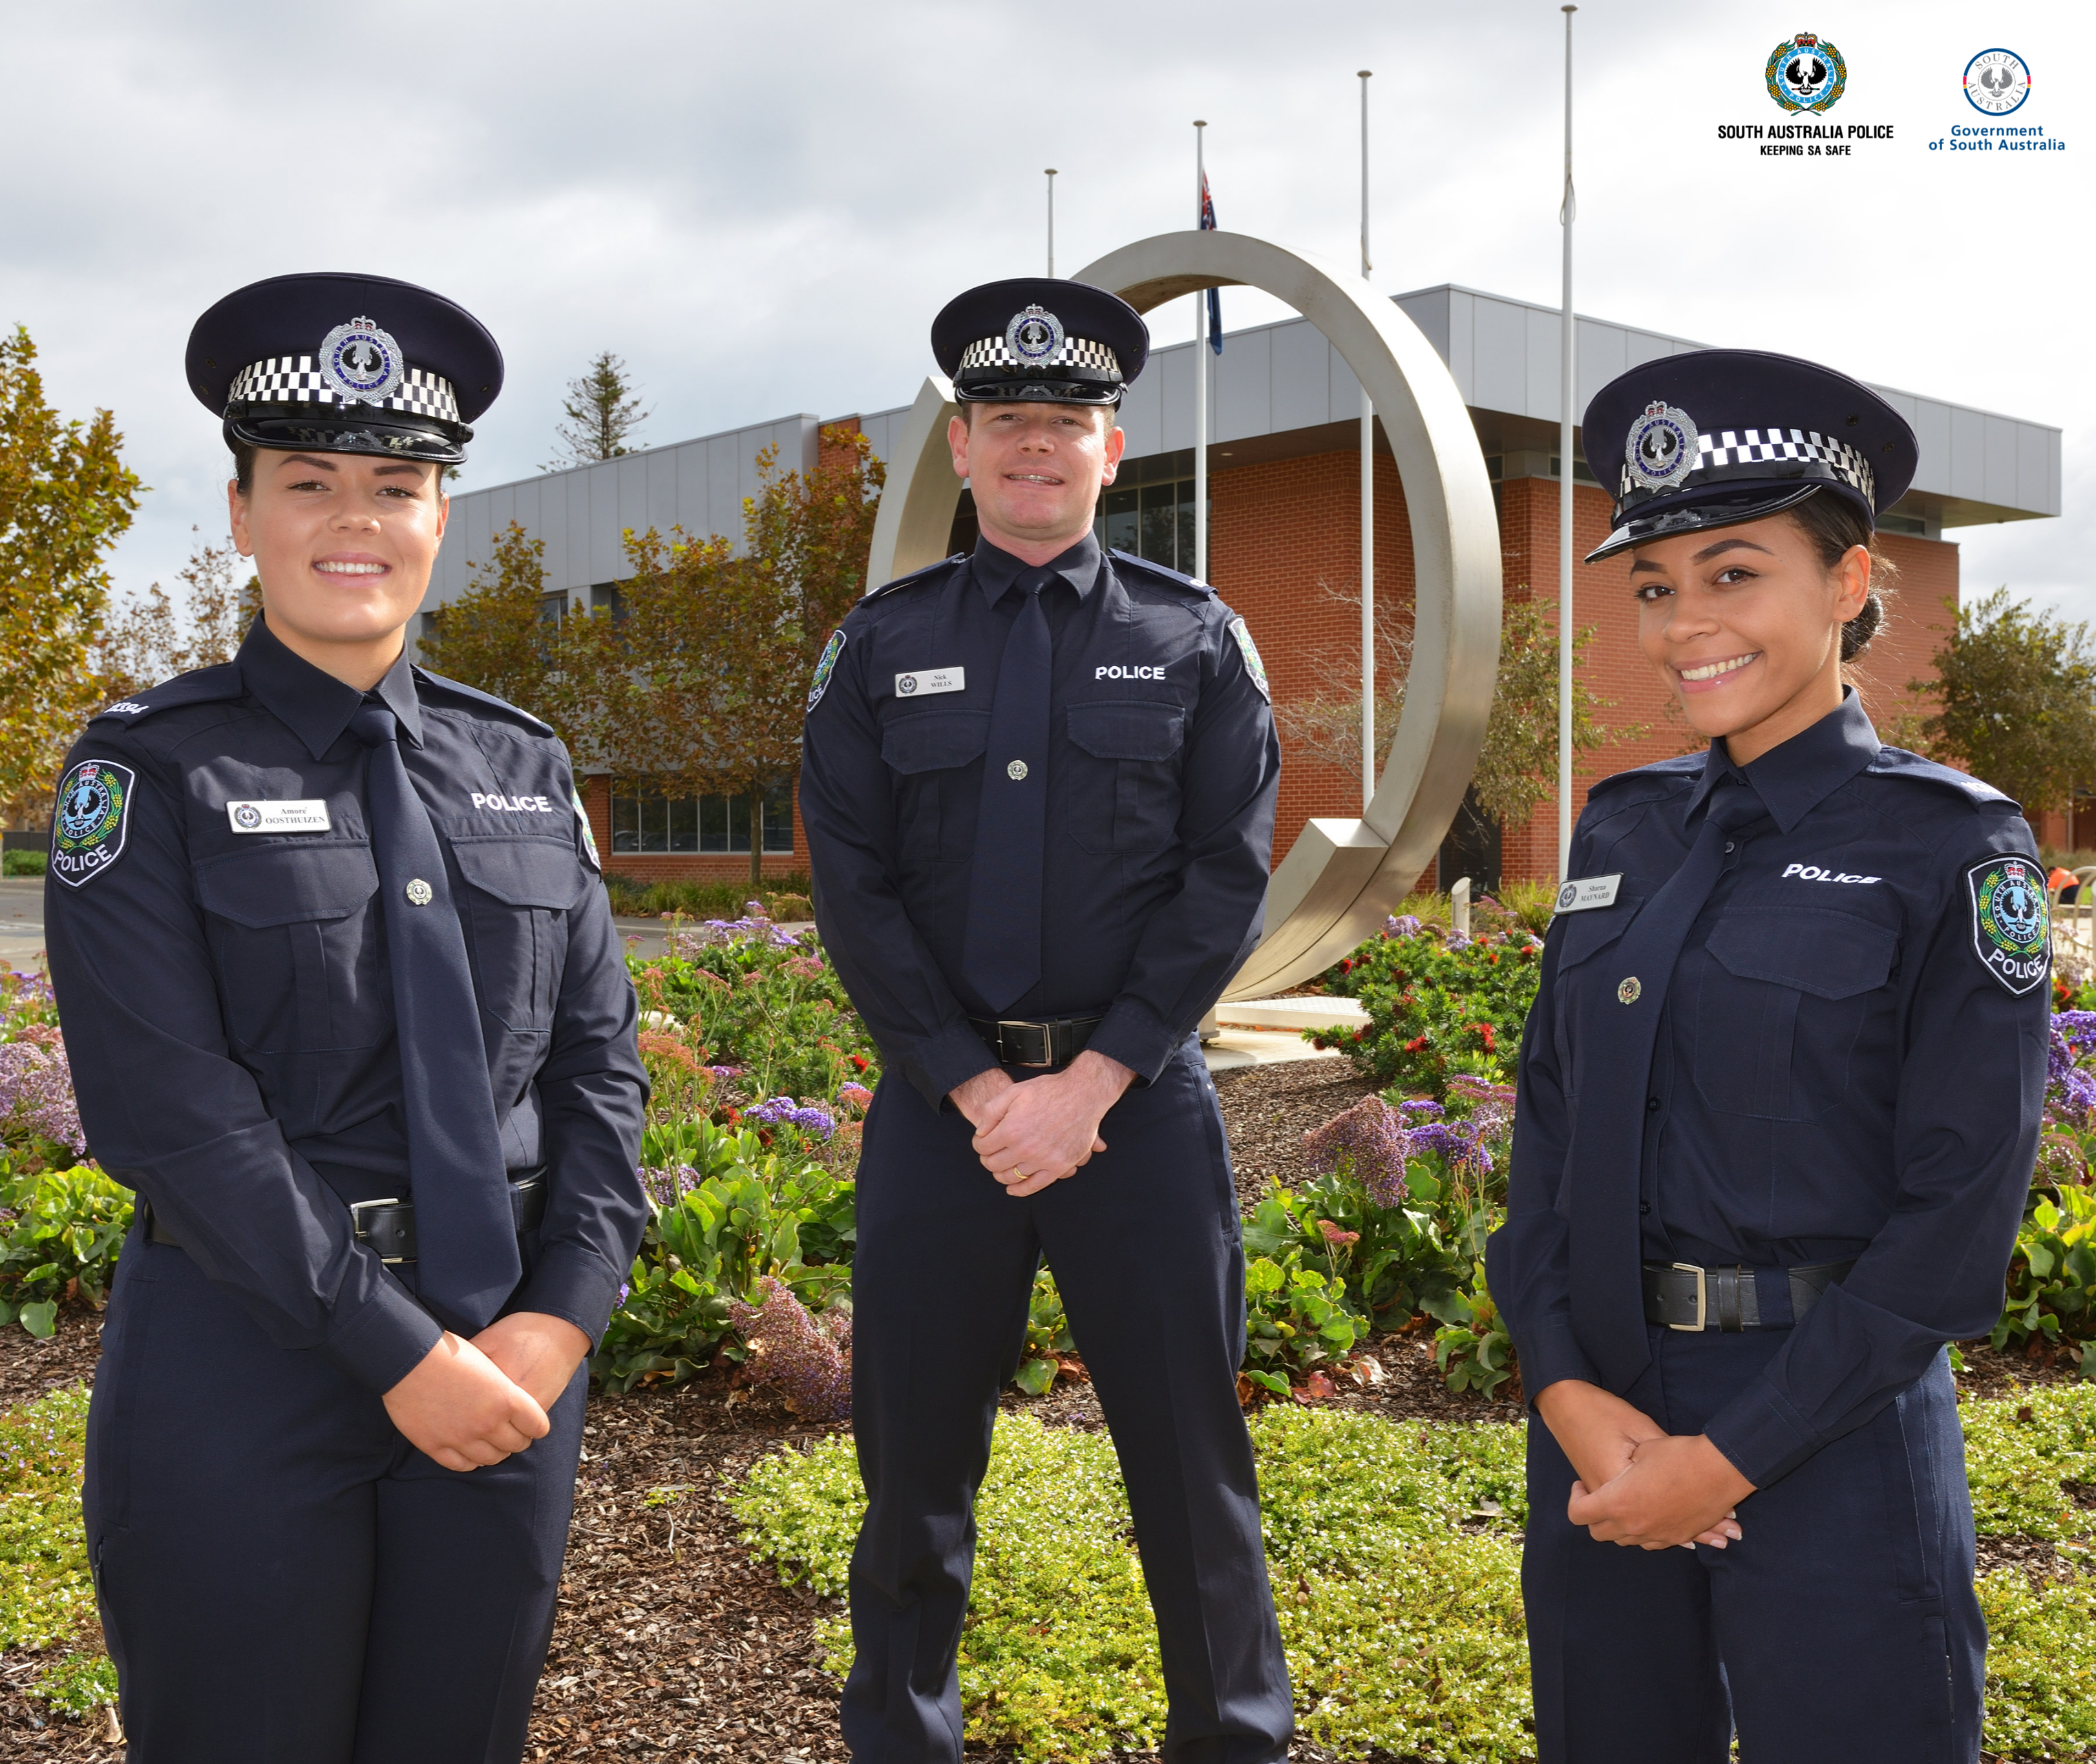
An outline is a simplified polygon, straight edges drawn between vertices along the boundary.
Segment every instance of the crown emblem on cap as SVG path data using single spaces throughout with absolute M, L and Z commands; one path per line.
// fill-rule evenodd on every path
M 318 368 L 327 385 L 347 402 L 362 402 L 376 406 L 400 390 L 404 375 L 401 351 L 395 338 L 369 318 L 360 316 L 334 327 L 323 339 L 318 351 Z
M 1055 360 L 1062 350 L 1065 333 L 1059 318 L 1037 304 L 1030 304 L 1012 317 L 1005 333 L 1006 345 L 1016 362 L 1029 366 L 1047 365 Z
M 1655 399 L 1632 424 L 1626 444 L 1625 456 L 1630 486 L 1653 491 L 1678 486 L 1700 462 L 1701 438 L 1696 425 L 1686 412 Z
M 1800 33 L 1792 40 L 1796 46 L 1801 48 L 1810 48 L 1817 46 L 1819 40 L 1815 34 L 1808 33 Z

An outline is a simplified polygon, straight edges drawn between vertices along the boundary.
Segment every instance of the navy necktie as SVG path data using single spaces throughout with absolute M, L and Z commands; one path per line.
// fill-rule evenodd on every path
M 443 852 L 400 756 L 396 715 L 382 703 L 366 703 L 352 719 L 351 731 L 369 747 L 366 796 L 386 932 L 408 1145 L 409 1191 L 415 1208 L 418 1296 L 470 1332 L 491 1323 L 521 1278 L 522 1266 L 477 1003 L 461 921 L 450 889 Z
M 1640 1185 L 1653 1060 L 1659 1023 L 1685 938 L 1721 876 L 1732 831 L 1766 812 L 1752 789 L 1727 778 L 1713 791 L 1699 834 L 1683 865 L 1643 908 L 1615 947 L 1598 957 L 1579 1003 L 1583 1069 L 1576 1125 L 1567 1157 L 1570 1186 L 1570 1290 L 1574 1334 L 1609 1388 L 1621 1393 L 1650 1360 L 1642 1294 Z
M 1052 650 L 1041 595 L 1050 573 L 1031 572 L 1014 586 L 1023 602 L 1006 643 L 998 673 L 985 762 L 962 964 L 963 979 L 990 1010 L 1002 1013 L 1031 990 L 1040 980 L 1042 883 Z

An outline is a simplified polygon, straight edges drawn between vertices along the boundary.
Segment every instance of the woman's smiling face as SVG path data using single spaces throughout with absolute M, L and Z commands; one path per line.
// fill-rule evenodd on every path
M 1637 547 L 1631 567 L 1631 586 L 1638 602 L 1640 645 L 1675 693 L 1690 725 L 1702 736 L 1725 738 L 1734 761 L 1744 764 L 1841 706 L 1841 626 L 1861 612 L 1868 594 L 1871 564 L 1867 549 L 1853 546 L 1831 571 L 1823 563 L 1812 538 L 1786 513 L 1762 520 L 1658 540 Z

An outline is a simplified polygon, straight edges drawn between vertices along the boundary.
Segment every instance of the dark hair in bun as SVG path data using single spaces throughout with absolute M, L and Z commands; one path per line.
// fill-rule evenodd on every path
M 1844 496 L 1814 494 L 1785 512 L 1813 544 L 1823 568 L 1832 573 L 1848 551 L 1860 545 L 1871 552 L 1872 586 L 1863 608 L 1842 627 L 1841 660 L 1845 664 L 1860 655 L 1880 629 L 1887 616 L 1886 600 L 1880 586 L 1889 586 L 1897 573 L 1897 565 L 1871 545 L 1874 533 L 1858 509 Z

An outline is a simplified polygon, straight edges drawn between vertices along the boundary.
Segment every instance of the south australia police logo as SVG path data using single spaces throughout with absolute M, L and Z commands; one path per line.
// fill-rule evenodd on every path
M 1660 401 L 1653 401 L 1634 422 L 1626 442 L 1626 461 L 1631 486 L 1656 490 L 1677 486 L 1695 467 L 1699 460 L 1700 435 L 1688 412 Z
M 1832 44 L 1811 33 L 1802 33 L 1778 45 L 1767 60 L 1765 81 L 1770 96 L 1787 111 L 1824 112 L 1837 102 L 1845 88 L 1846 71 L 1844 59 Z
M 1975 949 L 1982 962 L 2012 994 L 2022 994 L 2042 983 L 2047 973 L 2050 949 L 2049 908 L 2042 869 L 2029 860 L 2012 857 L 1992 860 L 1973 866 L 1967 872 L 1973 910 Z
M 1012 317 L 1006 333 L 1007 346 L 1015 360 L 1025 365 L 1041 365 L 1053 361 L 1064 341 L 1064 329 L 1056 316 L 1037 305 L 1030 305 Z
M 356 317 L 335 327 L 326 334 L 318 350 L 318 368 L 327 385 L 345 401 L 378 404 L 398 391 L 404 377 L 401 352 L 394 338 L 368 317 Z
M 806 702 L 806 712 L 811 713 L 820 702 L 837 661 L 845 645 L 847 634 L 840 628 L 829 638 L 818 660 Z
M 53 821 L 50 869 L 62 882 L 76 888 L 113 865 L 124 852 L 134 776 L 131 769 L 105 760 L 82 760 L 68 770 L 59 787 Z

